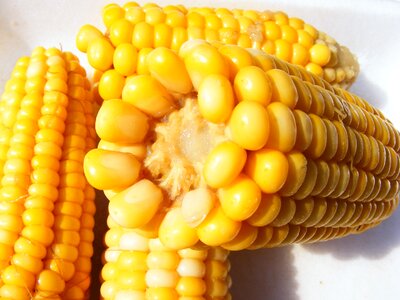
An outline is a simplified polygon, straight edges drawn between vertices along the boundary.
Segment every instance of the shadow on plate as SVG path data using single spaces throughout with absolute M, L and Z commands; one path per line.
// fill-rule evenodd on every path
M 294 257 L 292 253 L 292 247 L 288 246 L 282 248 L 266 249 L 251 251 L 232 252 L 230 255 L 231 265 L 232 265 L 230 273 L 233 283 L 231 291 L 234 300 L 263 300 L 267 299 L 280 300 L 299 300 L 297 293 L 298 285 L 296 281 L 296 271 L 294 265 Z M 262 273 L 258 270 L 264 270 Z

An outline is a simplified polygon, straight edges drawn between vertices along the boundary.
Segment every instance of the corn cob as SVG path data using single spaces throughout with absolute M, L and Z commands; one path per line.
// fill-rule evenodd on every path
M 133 74 L 136 59 L 141 60 L 140 50 L 162 46 L 176 50 L 187 40 L 199 39 L 226 44 L 232 44 L 247 48 L 260 49 L 281 59 L 302 66 L 307 70 L 322 77 L 333 85 L 348 88 L 354 81 L 359 71 L 358 63 L 355 58 L 346 47 L 339 45 L 334 39 L 298 18 L 287 16 L 284 12 L 279 12 L 216 8 L 197 7 L 187 8 L 179 5 L 162 7 L 150 3 L 140 6 L 134 2 L 130 2 L 121 7 L 116 4 L 111 4 L 104 7 L 102 15 L 104 24 L 107 30 L 104 35 L 96 28 L 90 25 L 86 25 L 82 27 L 77 37 L 77 45 L 79 50 L 86 52 L 90 63 L 95 69 L 106 70 L 113 64 L 115 69 L 124 75 Z
M 2 129 L 1 156 L 0 216 L 1 220 L 0 236 L 1 268 L 0 299 L 88 299 L 88 286 L 75 285 L 68 286 L 68 282 L 78 274 L 76 263 L 79 259 L 81 245 L 85 245 L 79 235 L 79 230 L 85 227 L 82 210 L 88 209 L 87 214 L 92 216 L 94 212 L 88 203 L 93 194 L 93 188 L 88 185 L 83 172 L 83 159 L 85 152 L 95 145 L 86 132 L 94 133 L 94 117 L 89 117 L 92 104 L 89 92 L 90 86 L 85 72 L 74 55 L 54 48 L 46 49 L 38 46 L 29 57 L 21 58 L 17 63 L 1 97 L 1 125 Z M 87 109 L 87 116 L 76 111 L 79 106 Z M 77 129 L 82 136 L 74 136 Z M 90 256 L 86 265 L 90 270 Z M 84 199 L 84 190 L 88 197 Z
M 132 75 L 126 78 L 123 87 L 118 86 L 114 92 L 121 95 L 121 99 L 107 99 L 99 110 L 95 127 L 101 140 L 98 148 L 89 152 L 85 159 L 85 175 L 94 187 L 105 190 L 110 203 L 109 208 L 110 217 L 121 226 L 136 230 L 159 224 L 158 237 L 165 246 L 176 250 L 197 245 L 220 246 L 229 250 L 251 249 L 331 239 L 365 230 L 378 224 L 389 216 L 398 205 L 400 166 L 399 162 L 400 134 L 383 115 L 363 99 L 342 89 L 335 88 L 319 77 L 258 50 L 245 50 L 229 45 L 238 57 L 250 56 L 251 65 L 235 65 L 239 60 L 233 59 L 228 63 L 223 50 L 226 46 L 214 46 L 206 42 L 191 41 L 183 45 L 178 54 L 172 50 L 160 47 L 148 53 L 145 63 L 150 75 Z

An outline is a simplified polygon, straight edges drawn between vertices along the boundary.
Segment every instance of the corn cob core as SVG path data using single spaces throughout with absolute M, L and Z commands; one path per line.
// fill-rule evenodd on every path
M 88 287 L 90 283 L 90 260 L 92 253 L 91 237 L 94 209 L 94 192 L 85 179 L 83 171 L 83 159 L 85 152 L 95 146 L 95 138 L 93 108 L 89 91 L 90 85 L 85 72 L 74 55 L 54 48 L 46 49 L 39 47 L 34 49 L 30 57 L 23 57 L 18 61 L 6 86 L 0 102 L 1 112 L 0 120 L 2 136 L 0 145 L 1 149 L 0 220 L 0 240 L 1 266 L 0 299 L 88 299 Z
M 202 39 L 212 42 L 219 42 L 223 44 L 232 44 L 247 48 L 260 49 L 281 59 L 302 66 L 309 71 L 322 77 L 333 85 L 348 88 L 354 81 L 359 71 L 359 67 L 355 58 L 347 48 L 338 44 L 334 39 L 298 18 L 288 16 L 282 12 L 261 11 L 249 10 L 199 7 L 187 8 L 180 6 L 170 6 L 163 7 L 153 4 L 146 4 L 141 7 L 136 2 L 130 2 L 121 7 L 114 3 L 103 8 L 103 22 L 107 29 L 104 35 L 97 29 L 90 25 L 86 25 L 82 27 L 77 37 L 77 45 L 79 50 L 87 53 L 89 61 L 94 68 L 105 71 L 112 65 L 124 75 L 132 74 L 136 59 L 141 59 L 140 50 L 162 46 L 176 50 L 187 40 Z M 120 63 L 128 55 L 130 63 Z
M 118 91 L 113 81 L 100 81 L 99 90 L 108 90 L 120 95 L 122 99 L 105 99 L 96 120 L 96 129 L 101 140 L 97 149 L 90 151 L 85 159 L 85 172 L 90 184 L 104 191 L 110 201 L 109 208 L 110 218 L 119 225 L 143 233 L 150 231 L 156 235 L 166 247 L 177 250 L 197 245 L 220 246 L 229 250 L 252 249 L 325 240 L 363 231 L 378 224 L 390 215 L 398 204 L 400 166 L 399 162 L 400 134 L 381 113 L 361 98 L 341 89 L 333 87 L 316 75 L 257 50 L 245 50 L 237 46 L 212 45 L 204 41 L 190 41 L 182 46 L 179 52 L 161 47 L 149 52 L 143 64 L 151 75 L 132 75 L 126 78 Z

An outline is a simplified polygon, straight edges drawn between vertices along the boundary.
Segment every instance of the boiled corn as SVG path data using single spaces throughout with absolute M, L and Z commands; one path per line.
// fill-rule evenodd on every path
M 199 39 L 226 44 L 238 45 L 242 47 L 260 49 L 281 59 L 302 66 L 309 71 L 322 77 L 332 84 L 347 88 L 353 83 L 359 71 L 358 63 L 355 58 L 346 47 L 339 45 L 334 39 L 298 18 L 288 16 L 282 12 L 261 11 L 235 9 L 231 10 L 218 8 L 170 6 L 162 7 L 154 4 L 140 6 L 134 2 L 130 2 L 121 7 L 116 4 L 111 4 L 104 7 L 102 15 L 104 24 L 107 30 L 104 35 L 96 28 L 90 25 L 83 25 L 77 37 L 77 46 L 79 50 L 86 52 L 90 63 L 95 69 L 106 70 L 112 65 L 126 76 L 134 74 L 136 62 L 140 49 L 164 47 L 178 50 L 185 41 Z M 141 66 L 137 66 L 137 71 L 142 70 Z M 225 54 L 229 56 L 229 49 Z
M 86 152 L 95 146 L 96 134 L 94 130 L 93 105 L 90 94 L 90 85 L 85 72 L 74 55 L 54 48 L 46 49 L 39 47 L 33 51 L 31 56 L 21 58 L 17 63 L 0 101 L 1 113 L 0 119 L 2 135 L 1 144 L 1 155 L 0 218 L 2 219 L 0 231 L 1 272 L 0 295 L 1 299 L 87 299 L 90 277 L 93 235 L 94 195 L 93 188 L 87 184 L 83 171 L 83 159 Z

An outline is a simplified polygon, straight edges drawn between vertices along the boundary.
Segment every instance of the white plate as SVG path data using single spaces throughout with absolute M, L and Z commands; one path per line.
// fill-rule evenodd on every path
M 396 300 L 400 298 L 400 209 L 392 217 L 377 228 L 358 236 L 352 236 L 339 240 L 313 245 L 289 247 L 259 251 L 232 254 L 232 274 L 234 281 L 233 295 L 236 300 L 314 300 L 318 299 L 331 300 Z M 207 5 L 278 10 L 286 11 L 290 16 L 298 16 L 334 37 L 357 54 L 361 67 L 361 73 L 352 90 L 378 107 L 400 129 L 400 86 L 400 1 L 334 1 L 326 2 L 314 0 L 280 1 L 245 0 L 227 1 L 180 1 L 172 2 L 179 2 L 188 5 Z M 90 23 L 101 26 L 100 12 L 103 5 L 110 2 L 93 0 L 55 1 L 12 1 L 0 0 L 0 83 L 2 87 L 8 77 L 17 58 L 23 55 L 28 55 L 34 46 L 58 46 L 76 53 L 74 42 L 75 36 L 80 26 L 86 23 Z M 163 5 L 171 1 L 157 1 Z M 86 63 L 84 56 L 80 55 L 82 62 Z

